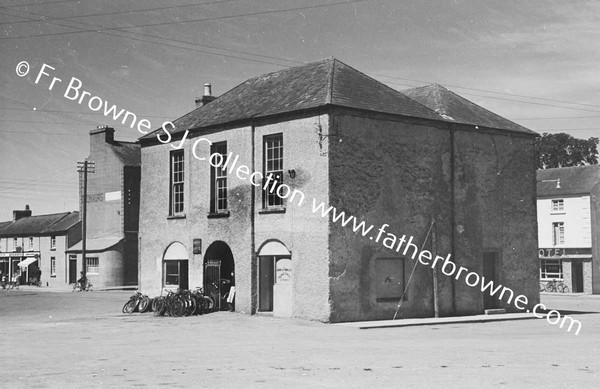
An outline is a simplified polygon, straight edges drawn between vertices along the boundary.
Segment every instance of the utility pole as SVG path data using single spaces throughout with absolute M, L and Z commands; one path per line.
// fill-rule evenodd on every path
M 87 158 L 82 162 L 77 161 L 78 168 L 78 172 L 83 174 L 83 184 L 82 207 L 82 269 L 83 275 L 87 274 L 86 263 L 86 225 L 87 203 L 87 177 L 88 173 L 95 173 L 95 162 L 89 161 L 88 162 Z

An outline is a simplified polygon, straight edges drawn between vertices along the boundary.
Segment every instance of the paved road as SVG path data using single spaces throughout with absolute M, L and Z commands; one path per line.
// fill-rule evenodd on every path
M 578 337 L 542 320 L 507 321 L 478 324 L 457 324 L 369 330 L 360 330 L 312 322 L 243 315 L 225 312 L 186 318 L 156 318 L 149 314 L 124 315 L 119 311 L 131 292 L 52 293 L 22 290 L 16 291 L 0 291 L 0 347 L 1 351 L 0 388 L 144 388 L 148 387 L 189 388 L 205 387 L 210 388 L 401 388 L 424 387 L 469 388 L 503 387 L 600 388 L 600 313 L 571 315 L 584 324 Z M 550 308 L 600 312 L 600 298 L 543 295 L 541 300 Z

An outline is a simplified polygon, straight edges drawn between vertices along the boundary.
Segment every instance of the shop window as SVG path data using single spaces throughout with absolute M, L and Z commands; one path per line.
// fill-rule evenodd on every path
M 564 200 L 562 199 L 555 199 L 557 200 L 552 200 L 551 205 L 552 203 L 552 212 L 560 212 L 564 211 Z
M 86 273 L 89 274 L 98 274 L 99 272 L 99 258 L 97 257 L 86 257 Z
M 183 213 L 184 209 L 184 154 L 182 149 L 171 153 L 170 170 L 170 209 L 169 211 L 170 215 L 175 215 Z
M 56 259 L 55 257 L 51 257 L 50 260 L 50 273 L 51 277 L 56 277 Z
M 565 241 L 565 233 L 564 222 L 555 222 L 552 224 L 553 228 L 552 227 L 553 235 L 553 245 L 564 245 Z
M 55 250 L 56 248 L 56 236 L 51 236 L 50 241 L 50 248 L 51 250 Z
M 374 276 L 376 299 L 377 302 L 397 302 L 401 299 L 404 292 L 405 284 L 405 262 L 404 258 L 379 258 L 375 260 L 375 278 Z M 404 300 L 406 300 L 408 296 L 404 295 Z
M 540 278 L 547 280 L 557 279 L 561 280 L 563 279 L 562 262 L 560 259 L 541 259 L 540 270 Z
M 263 154 L 265 185 L 268 182 L 267 188 L 263 190 L 263 204 L 264 208 L 275 207 L 282 207 L 284 204 L 283 198 L 277 194 L 277 190 L 283 183 L 283 138 L 282 134 L 264 136 L 264 143 Z
M 214 154 L 222 156 L 221 158 L 215 157 L 213 164 L 220 164 L 220 166 L 211 166 L 211 212 L 215 213 L 227 211 L 227 169 L 222 167 L 225 162 L 225 160 L 227 153 L 227 142 L 219 142 L 221 143 L 216 143 L 211 146 L 211 159 Z

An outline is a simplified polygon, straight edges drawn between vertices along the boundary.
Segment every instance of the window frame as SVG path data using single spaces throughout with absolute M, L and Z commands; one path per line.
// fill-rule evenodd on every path
M 17 252 L 16 251 L 17 246 L 18 248 L 18 239 L 19 238 L 15 237 L 13 239 L 13 251 Z
M 285 207 L 285 199 L 277 195 L 277 190 L 283 183 L 284 162 L 283 145 L 283 133 L 276 133 L 263 136 L 263 194 L 262 199 L 263 205 L 263 209 L 281 209 Z M 272 179 L 267 188 L 265 186 L 268 177 L 273 177 L 278 183 L 272 194 L 269 190 L 273 187 Z M 278 145 L 271 144 L 278 141 Z
M 169 187 L 169 215 L 174 216 L 183 215 L 185 210 L 185 157 L 184 150 L 174 150 L 170 152 L 169 159 L 170 166 Z M 181 170 L 176 170 L 177 167 Z
M 546 281 L 550 281 L 555 279 L 562 281 L 564 276 L 563 267 L 563 263 L 562 259 L 558 258 L 540 258 L 540 280 Z M 548 266 L 558 266 L 558 272 L 548 272 L 547 269 Z M 548 274 L 552 274 L 554 276 L 549 277 Z
M 50 259 L 50 276 L 52 277 L 56 277 L 56 258 L 55 256 L 51 256 Z
M 564 207 L 564 199 L 552 199 L 551 202 L 551 213 L 563 213 L 565 212 Z M 556 207 L 554 206 L 557 205 Z
M 95 275 L 99 274 L 99 257 L 87 257 L 86 255 L 86 275 Z M 91 261 L 95 261 L 95 267 L 91 262 Z M 93 272 L 90 269 L 96 270 Z
M 213 166 L 211 163 L 210 186 L 211 190 L 210 199 L 210 212 L 214 214 L 228 213 L 228 176 L 227 169 L 222 167 L 227 156 L 227 141 L 219 142 L 211 144 L 210 152 L 211 158 L 213 154 L 221 155 L 221 166 Z
M 56 236 L 51 236 L 50 239 L 50 250 L 56 250 Z
M 565 245 L 565 225 L 564 221 L 560 221 L 556 222 L 552 222 L 552 241 L 554 246 L 561 246 Z
M 29 244 L 28 251 L 34 251 L 34 239 L 31 235 L 29 238 Z
M 181 280 L 181 261 L 177 260 L 167 260 L 163 261 L 163 287 L 166 288 L 179 287 Z M 176 283 L 167 283 L 167 279 L 169 276 L 173 277 L 175 273 L 170 273 L 172 274 L 167 273 L 167 266 L 172 264 L 176 264 L 177 268 L 176 279 Z

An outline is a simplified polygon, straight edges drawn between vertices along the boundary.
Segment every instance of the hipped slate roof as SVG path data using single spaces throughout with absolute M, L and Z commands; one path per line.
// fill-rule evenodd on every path
M 440 120 L 440 116 L 397 91 L 333 58 L 328 59 L 251 78 L 225 93 L 210 103 L 196 109 L 173 122 L 177 128 L 170 133 L 175 134 L 191 130 L 215 126 L 247 119 L 264 117 L 331 105 L 361 109 L 378 112 L 430 119 Z M 144 139 L 156 138 L 156 131 L 139 138 Z
M 465 124 L 535 135 L 536 133 L 491 112 L 438 85 L 434 85 L 408 90 L 401 93 L 334 58 L 324 60 L 263 75 L 249 79 L 209 103 L 190 112 L 174 121 L 175 129 L 170 130 L 171 134 L 178 134 L 194 130 L 219 126 L 229 123 L 316 108 L 330 105 L 364 110 L 374 112 Z M 159 129 L 140 138 L 141 141 L 154 139 Z
M 537 195 L 539 198 L 544 197 L 552 197 L 570 195 L 574 195 L 589 194 L 596 185 L 600 184 L 600 165 L 583 166 L 547 169 L 537 170 Z M 541 182 L 544 180 L 556 180 L 560 178 L 560 188 L 557 188 L 556 181 L 548 182 Z
M 497 129 L 507 130 L 535 135 L 536 133 L 496 114 L 462 97 L 438 84 L 433 84 L 425 86 L 402 91 L 407 96 L 433 110 L 449 121 L 458 123 Z
M 70 228 L 79 222 L 79 212 L 65 212 L 62 213 L 25 217 L 16 221 L 2 222 L 8 224 L 2 229 L 0 229 L 0 236 L 5 237 L 34 236 L 49 235 L 58 235 L 65 232 Z
M 113 141 L 109 146 L 117 158 L 126 166 L 141 166 L 141 147 L 139 143 L 118 141 Z

